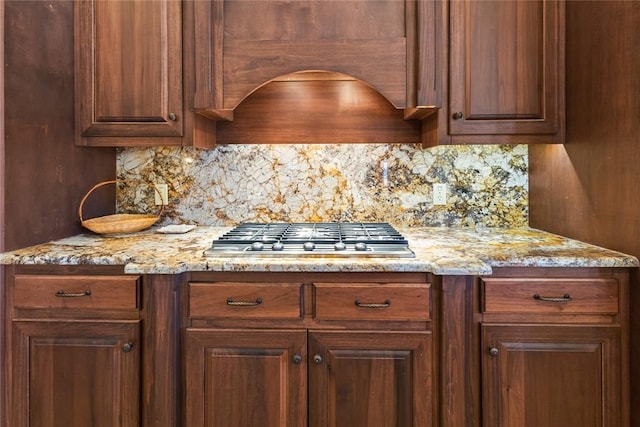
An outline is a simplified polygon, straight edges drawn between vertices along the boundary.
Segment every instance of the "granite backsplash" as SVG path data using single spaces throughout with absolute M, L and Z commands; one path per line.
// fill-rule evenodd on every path
M 119 149 L 117 155 L 117 178 L 124 180 L 145 180 L 168 183 L 169 203 L 162 215 L 161 224 L 182 223 L 217 226 L 232 226 L 245 221 L 263 222 L 272 221 L 302 222 L 309 221 L 381 221 L 400 226 L 452 226 L 523 227 L 528 225 L 528 158 L 526 145 L 489 145 L 445 146 L 423 149 L 417 144 L 283 145 L 221 145 L 212 150 L 161 147 Z M 153 210 L 153 191 L 144 186 L 125 185 L 118 188 L 117 200 L 118 212 L 140 212 Z M 433 183 L 447 183 L 447 204 L 434 206 L 432 202 Z

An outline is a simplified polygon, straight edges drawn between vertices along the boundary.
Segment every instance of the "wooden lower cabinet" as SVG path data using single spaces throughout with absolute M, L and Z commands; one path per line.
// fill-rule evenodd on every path
M 3 400 L 5 411 L 1 425 L 15 427 L 137 427 L 141 425 L 141 393 L 142 321 L 140 315 L 140 276 L 124 275 L 118 267 L 78 266 L 69 267 L 51 266 L 17 266 L 8 268 L 3 292 L 5 305 L 3 371 L 4 381 Z
M 139 366 L 140 354 L 137 344 L 139 340 L 139 321 L 98 322 L 44 321 L 13 321 L 12 328 L 13 370 L 11 412 L 11 427 L 134 427 L 139 425 Z
M 479 282 L 481 312 L 480 333 L 482 426 L 495 427 L 629 427 L 628 294 L 628 273 L 622 269 L 495 269 L 493 275 L 481 278 Z
M 188 329 L 185 334 L 186 389 L 185 393 L 186 427 L 255 427 L 259 426 L 288 427 L 306 427 L 306 331 L 297 330 L 222 330 Z
M 140 277 L 123 274 L 121 268 L 24 266 L 8 268 L 4 289 L 2 425 L 13 427 L 558 427 L 630 427 L 629 388 L 629 270 L 606 268 L 495 268 L 490 276 L 437 276 L 415 273 L 190 273 L 184 276 L 156 275 Z
M 431 350 L 432 338 L 430 332 L 378 332 L 275 330 L 221 330 L 187 329 L 185 336 L 186 368 L 186 425 L 190 427 L 305 427 L 386 427 L 421 427 L 433 425 L 432 400 L 432 369 Z
M 437 399 L 433 396 L 436 382 L 432 312 L 432 286 L 426 274 L 333 274 L 329 273 L 253 274 L 194 274 L 185 288 L 187 304 L 183 342 L 185 427 L 435 427 Z
M 433 367 L 431 358 L 432 332 L 359 332 L 313 331 L 309 333 L 309 427 L 411 427 L 434 426 L 432 378 Z
M 484 353 L 482 357 L 483 426 L 502 427 L 611 427 L 623 425 L 619 405 L 621 400 L 620 331 L 619 327 L 601 326 L 573 326 L 485 325 L 481 327 Z

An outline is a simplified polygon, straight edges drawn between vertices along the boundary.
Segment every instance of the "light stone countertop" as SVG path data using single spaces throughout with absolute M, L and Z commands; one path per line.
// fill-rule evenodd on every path
M 216 239 L 231 227 L 200 227 L 183 234 L 160 234 L 155 227 L 142 232 L 118 235 L 104 236 L 88 233 L 0 254 L 0 264 L 123 265 L 126 274 L 175 274 L 190 271 L 198 271 L 347 272 L 430 272 L 441 275 L 464 275 L 491 274 L 493 267 L 638 267 L 638 260 L 634 257 L 531 228 L 517 228 L 507 229 L 493 228 L 395 227 L 407 239 L 410 247 L 416 254 L 416 258 L 357 258 L 313 257 L 305 258 L 243 257 L 205 258 L 202 253 Z

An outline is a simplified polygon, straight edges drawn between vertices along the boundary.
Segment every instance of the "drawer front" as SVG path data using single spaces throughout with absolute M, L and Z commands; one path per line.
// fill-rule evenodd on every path
M 283 283 L 258 284 L 252 283 L 229 283 L 218 282 L 214 283 L 189 283 L 189 317 L 260 319 L 288 319 L 301 317 L 301 284 Z
M 560 279 L 546 278 L 542 279 L 530 278 L 515 279 L 497 278 L 487 278 L 483 280 L 484 304 L 484 312 L 491 313 L 500 313 L 595 314 L 615 314 L 619 312 L 618 289 L 618 282 L 614 279 Z
M 430 319 L 430 284 L 391 284 L 369 283 L 354 284 L 314 283 L 315 299 L 315 317 L 324 320 L 404 320 L 425 321 Z
M 62 309 L 66 308 L 99 310 L 122 309 L 138 309 L 138 290 L 139 276 L 96 276 L 62 275 L 51 276 L 43 275 L 17 275 L 14 279 L 14 304 L 16 308 L 31 309 Z

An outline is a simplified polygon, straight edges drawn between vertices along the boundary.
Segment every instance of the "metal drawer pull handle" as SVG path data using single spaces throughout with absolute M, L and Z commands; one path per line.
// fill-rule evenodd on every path
M 563 297 L 545 297 L 541 296 L 538 294 L 534 294 L 533 297 L 535 300 L 549 302 L 554 302 L 558 303 L 567 302 L 573 301 L 569 294 L 564 294 Z
M 357 307 L 366 308 L 375 308 L 373 309 L 382 308 L 387 308 L 390 306 L 391 302 L 390 300 L 385 300 L 384 303 L 363 303 L 359 300 L 355 300 L 355 304 Z
M 132 351 L 134 345 L 132 342 L 128 342 L 122 346 L 124 347 L 122 348 L 123 352 L 128 353 Z
M 233 298 L 228 298 L 226 301 L 227 305 L 232 306 L 257 306 L 261 304 L 262 304 L 262 299 L 258 298 L 254 301 L 234 301 Z
M 84 292 L 80 293 L 69 293 L 65 292 L 62 288 L 55 293 L 56 298 L 57 297 L 66 297 L 64 298 L 79 297 L 90 296 L 91 294 L 91 290 L 85 290 Z

